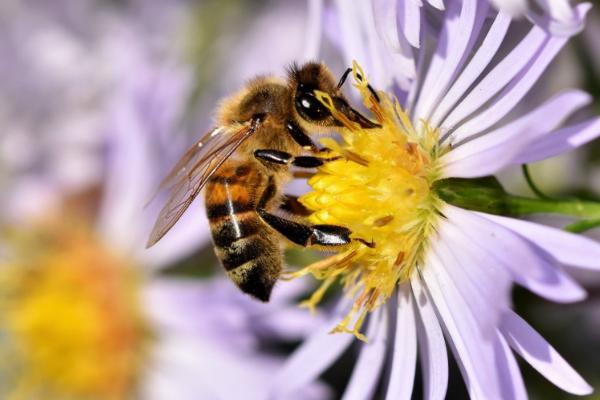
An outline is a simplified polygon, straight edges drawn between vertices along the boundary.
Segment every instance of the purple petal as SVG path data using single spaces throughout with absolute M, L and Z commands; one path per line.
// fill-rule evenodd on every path
M 504 316 L 500 329 L 507 340 L 509 345 L 518 353 L 534 368 L 546 378 L 554 384 L 567 392 L 579 395 L 585 395 L 590 394 L 593 390 L 591 386 L 561 357 L 555 349 L 546 342 L 544 338 L 515 313 L 511 311 Z
M 143 242 L 140 231 L 144 225 L 139 219 L 144 204 L 156 183 L 152 172 L 156 172 L 152 165 L 152 145 L 159 139 L 148 134 L 149 127 L 142 124 L 147 116 L 138 111 L 133 86 L 140 85 L 146 81 L 147 68 L 139 68 L 143 72 L 132 82 L 126 82 L 121 89 L 124 93 L 120 94 L 113 111 L 107 129 L 109 148 L 104 195 L 102 200 L 99 221 L 99 229 L 106 241 L 121 249 L 125 252 L 129 253 Z
M 373 73 L 369 67 L 369 59 L 365 49 L 367 48 L 365 41 L 361 34 L 361 26 L 359 20 L 359 13 L 356 2 L 347 2 L 343 0 L 337 0 L 333 3 L 335 4 L 339 22 L 341 36 L 343 45 L 341 48 L 344 53 L 344 60 L 347 65 L 351 65 L 353 60 L 356 60 L 371 73 Z
M 346 2 L 342 0 L 337 0 L 335 4 L 339 22 L 343 46 L 341 46 L 347 64 L 350 65 L 356 59 L 369 74 L 369 80 L 373 86 L 383 88 L 391 87 L 395 81 L 403 86 L 408 85 L 407 74 L 414 76 L 414 66 L 412 62 L 412 56 L 408 46 L 402 45 L 403 38 L 399 38 L 400 47 L 387 47 L 395 42 L 389 42 L 390 24 L 390 15 L 383 13 L 386 7 L 391 5 L 384 0 L 380 3 L 372 4 L 368 2 Z M 394 51 L 400 49 L 400 52 Z
M 505 217 L 481 213 L 479 215 L 503 226 L 517 233 L 545 251 L 552 256 L 558 261 L 564 264 L 583 268 L 596 269 L 600 269 L 600 243 L 584 236 L 571 233 L 555 228 L 531 222 Z
M 537 81 L 550 63 L 562 48 L 568 39 L 552 39 L 547 42 L 529 62 L 502 91 L 495 96 L 492 103 L 485 106 L 485 109 L 460 126 L 453 134 L 456 139 L 460 139 L 475 135 L 494 125 L 511 111 L 523 98 Z
M 395 334 L 393 352 L 391 356 L 391 368 L 390 379 L 386 394 L 386 399 L 392 400 L 411 399 L 414 381 L 417 352 L 417 343 L 416 330 L 415 311 L 413 307 L 410 289 L 409 285 L 401 285 L 398 290 L 398 302 L 397 306 Z
M 398 8 L 398 19 L 404 36 L 410 45 L 416 48 L 420 47 L 420 37 L 421 5 L 415 1 L 396 1 Z M 390 14 L 395 18 L 394 13 Z M 395 35 L 399 35 L 397 31 Z
M 374 25 L 377 32 L 378 36 L 385 46 L 388 54 L 391 58 L 392 64 L 388 68 L 407 78 L 415 78 L 415 67 L 411 45 L 405 36 L 401 33 L 403 22 L 403 6 L 408 7 L 405 2 L 399 2 L 396 0 L 374 0 L 372 3 L 372 9 Z M 417 20 L 409 22 L 418 27 L 420 20 L 420 15 L 416 14 Z M 382 56 L 386 56 L 385 52 Z
M 279 359 L 272 357 L 261 357 L 235 354 L 230 345 L 222 345 L 199 337 L 172 335 L 162 336 L 152 349 L 141 385 L 141 398 L 152 400 L 171 399 L 180 399 L 184 400 L 205 399 L 223 400 L 236 399 L 261 400 L 268 398 L 267 390 L 272 376 L 282 363 Z M 285 399 L 322 399 L 328 397 L 327 389 L 321 385 L 313 384 L 285 397 Z
M 308 0 L 308 12 L 306 34 L 306 40 L 304 56 L 304 60 L 314 60 L 318 58 L 319 50 L 321 43 L 323 20 L 323 0 Z
M 486 337 L 493 335 L 502 315 L 510 306 L 510 294 L 512 287 L 512 281 L 510 273 L 498 262 L 490 257 L 486 249 L 473 245 L 472 241 L 463 231 L 464 227 L 457 223 L 448 215 L 448 221 L 438 227 L 438 237 L 432 245 L 432 249 L 444 263 L 447 270 L 451 271 L 452 276 L 460 286 L 463 292 L 469 294 L 469 298 L 465 298 L 474 315 L 478 316 L 483 325 L 488 327 L 492 330 L 485 333 Z
M 378 308 L 369 318 L 366 337 L 367 336 L 369 343 L 360 343 L 361 348 L 360 353 L 347 387 L 342 398 L 344 400 L 360 400 L 372 398 L 377 384 L 379 380 L 380 372 L 383 365 L 388 344 L 388 318 L 387 313 Z M 353 337 L 350 333 L 345 335 Z
M 491 3 L 497 8 L 505 12 L 513 18 L 522 16 L 527 10 L 528 5 L 527 4 L 527 0 L 491 0 Z
M 516 400 L 526 399 L 528 398 L 525 386 L 519 367 L 512 351 L 508 345 L 505 338 L 498 332 L 495 346 L 496 356 L 496 365 L 499 373 L 500 385 L 503 391 L 502 399 L 507 400 L 515 399 Z
M 428 3 L 434 7 L 440 10 L 444 10 L 445 9 L 444 2 L 443 0 L 428 0 Z
M 471 178 L 485 176 L 493 174 L 510 164 L 520 151 L 540 135 L 538 131 L 532 130 L 514 130 L 508 135 L 500 135 L 496 132 L 492 135 L 486 135 L 466 143 L 452 150 L 448 153 L 440 158 L 444 177 L 452 177 Z
M 433 304 L 425 291 L 420 279 L 416 273 L 411 280 L 411 285 L 414 303 L 418 310 L 417 327 L 419 354 L 423 378 L 424 400 L 442 400 L 445 398 L 448 384 L 448 362 L 446 346 L 442 330 L 439 323 Z
M 235 398 L 245 398 L 258 400 L 266 397 L 269 380 L 269 374 L 277 368 L 275 360 L 261 360 L 248 357 L 244 363 L 244 358 L 236 356 L 225 347 L 206 340 L 201 340 L 188 336 L 169 335 L 161 337 L 151 356 L 149 374 L 146 378 L 149 387 L 145 389 L 150 398 L 181 398 L 187 399 L 196 398 L 230 399 Z M 231 379 L 235 381 L 237 385 L 230 385 Z M 157 395 L 169 395 L 161 397 Z
M 484 135 L 458 146 L 441 158 L 442 162 L 445 163 L 444 174 L 449 177 L 474 177 L 492 174 L 509 164 L 525 149 L 538 138 L 543 136 L 560 124 L 573 112 L 590 101 L 590 96 L 581 91 L 573 90 L 559 94 L 534 110 L 507 124 Z
M 453 79 L 464 62 L 470 50 L 474 44 L 474 40 L 478 35 L 486 15 L 488 6 L 482 2 L 464 1 L 466 2 L 451 2 L 446 12 L 442 29 L 436 50 L 429 64 L 429 68 L 420 92 L 420 97 L 415 106 L 414 118 L 420 118 L 429 119 L 434 108 L 446 92 Z
M 374 0 L 372 4 L 373 17 L 376 31 L 387 49 L 390 57 L 388 68 L 395 73 L 397 79 L 401 81 L 407 78 L 412 80 L 415 76 L 415 65 L 413 57 L 413 51 L 410 44 L 405 36 L 400 32 L 401 28 L 399 25 L 401 19 L 402 5 L 396 0 Z M 418 25 L 421 17 L 417 14 L 418 21 L 410 22 L 414 25 Z
M 484 104 L 496 96 L 504 87 L 509 86 L 500 93 L 500 100 L 479 116 L 470 119 L 468 123 L 458 129 L 456 133 L 458 140 L 462 139 L 460 135 L 470 135 L 472 129 L 482 129 L 478 123 L 483 122 L 483 127 L 487 128 L 501 117 L 507 114 L 534 84 L 550 62 L 569 38 L 550 36 L 540 28 L 536 26 L 529 33 L 503 60 L 499 62 L 496 66 L 467 96 L 450 114 L 444 124 L 445 129 L 452 129 L 459 123 L 481 108 Z M 576 9 L 583 14 L 587 13 L 588 6 L 582 5 Z
M 506 56 L 480 81 L 448 116 L 443 125 L 445 129 L 452 129 L 460 122 L 478 110 L 487 102 L 491 99 L 504 87 L 528 64 L 532 57 L 542 46 L 548 39 L 547 34 L 540 28 L 534 27 L 522 41 Z
M 569 0 L 550 0 L 545 2 L 545 6 L 549 8 L 548 14 L 539 14 L 529 10 L 527 17 L 534 23 L 553 33 L 551 34 L 562 36 L 572 36 L 582 31 L 585 23 L 585 16 L 591 5 L 590 3 L 585 3 L 574 9 L 569 5 Z
M 367 2 L 357 2 L 356 12 L 366 39 L 365 48 L 366 54 L 368 58 L 369 74 L 369 79 L 377 87 L 387 87 L 391 85 L 392 79 L 387 70 L 385 60 L 389 53 L 378 36 L 375 18 L 372 5 Z M 354 29 L 359 28 L 355 25 Z M 348 7 L 348 2 L 345 6 Z
M 452 206 L 446 206 L 443 213 L 469 238 L 473 246 L 487 253 L 490 263 L 495 262 L 507 269 L 515 281 L 533 292 L 541 296 L 557 302 L 571 302 L 580 300 L 585 297 L 585 290 L 555 265 L 555 261 L 551 256 L 535 246 L 525 239 L 499 224 L 492 222 L 476 213 L 468 211 Z
M 402 88 L 408 87 L 410 80 L 414 79 L 416 75 L 413 49 L 405 36 L 401 33 L 401 27 L 403 16 L 403 11 L 402 4 L 406 5 L 406 2 L 399 2 L 396 0 L 376 0 L 372 2 L 372 8 L 374 25 L 379 37 L 384 45 L 384 51 L 382 55 L 388 71 Z M 419 27 L 420 21 L 420 15 L 416 14 L 417 21 L 411 21 L 411 25 Z
M 488 65 L 498 50 L 503 41 L 511 21 L 510 17 L 503 12 L 498 13 L 483 42 L 465 68 L 452 85 L 449 91 L 443 97 L 435 109 L 429 122 L 434 126 L 441 126 L 445 117 L 467 91 Z
M 197 200 L 190 207 L 173 228 L 159 242 L 149 249 L 145 249 L 142 241 L 138 254 L 139 259 L 141 263 L 149 268 L 160 268 L 170 265 L 190 255 L 203 246 L 210 244 L 210 230 L 206 216 L 203 200 Z M 144 234 L 144 241 L 148 236 L 148 234 Z
M 374 18 L 376 22 L 377 33 L 381 39 L 391 51 L 399 52 L 401 49 L 399 38 L 400 38 L 399 33 L 398 18 L 396 18 L 396 11 L 398 4 L 396 0 L 373 0 L 372 5 Z
M 549 133 L 522 149 L 512 162 L 514 164 L 521 164 L 535 162 L 558 155 L 576 148 L 600 136 L 600 118 L 593 118 L 593 119 Z
M 472 398 L 500 398 L 500 389 L 497 381 L 494 360 L 493 338 L 489 334 L 493 327 L 483 325 L 477 316 L 470 310 L 469 301 L 473 300 L 472 295 L 468 289 L 463 287 L 459 281 L 455 281 L 454 272 L 447 270 L 447 266 L 437 255 L 430 252 L 420 272 L 423 282 L 427 289 L 424 293 L 428 293 L 431 301 L 435 304 L 435 308 L 450 341 L 451 346 L 468 388 L 469 393 Z
M 412 61 L 412 50 L 404 37 L 396 34 L 398 47 L 388 47 L 395 42 L 382 40 L 382 34 L 385 39 L 389 33 L 390 18 L 395 15 L 395 3 L 389 3 L 389 9 L 385 10 L 385 3 L 377 7 L 369 2 L 357 2 L 360 25 L 366 39 L 366 51 L 369 57 L 367 66 L 369 73 L 369 80 L 375 87 L 386 88 L 392 87 L 396 81 L 405 85 L 406 78 L 414 76 L 414 65 Z M 388 26 L 386 34 L 380 30 L 386 25 Z M 384 26 L 380 21 L 386 21 Z M 360 29 L 356 25 L 353 29 Z
M 276 398 L 286 398 L 287 395 L 303 387 L 313 381 L 333 363 L 346 349 L 354 339 L 354 336 L 349 334 L 331 334 L 332 329 L 338 324 L 341 316 L 340 312 L 336 312 L 332 318 L 313 334 L 307 338 L 304 342 L 288 359 L 279 372 L 273 379 L 272 396 Z M 348 303 L 343 301 L 338 310 L 343 310 Z

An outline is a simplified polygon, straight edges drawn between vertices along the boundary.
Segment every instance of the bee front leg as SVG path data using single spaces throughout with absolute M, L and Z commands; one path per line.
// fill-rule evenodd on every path
M 288 133 L 294 141 L 306 150 L 310 150 L 314 153 L 319 152 L 319 148 L 317 146 L 312 140 L 296 122 L 292 120 L 287 120 L 285 124 L 286 129 Z
M 262 149 L 254 151 L 254 157 L 264 163 L 271 163 L 283 165 L 291 165 L 302 168 L 315 168 L 321 166 L 326 162 L 334 161 L 342 157 L 338 157 L 325 158 L 314 156 L 294 156 L 286 152 L 270 149 Z

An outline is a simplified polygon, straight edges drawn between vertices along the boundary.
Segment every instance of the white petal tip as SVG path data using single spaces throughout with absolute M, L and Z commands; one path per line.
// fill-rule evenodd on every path
M 582 387 L 572 391 L 570 392 L 573 394 L 581 396 L 584 396 L 592 394 L 594 391 L 593 387 L 585 382 L 583 382 L 583 386 Z

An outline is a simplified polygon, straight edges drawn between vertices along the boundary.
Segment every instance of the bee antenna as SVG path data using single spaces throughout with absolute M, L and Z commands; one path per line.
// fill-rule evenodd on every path
M 352 70 L 352 68 L 350 67 L 348 68 L 347 68 L 341 77 L 337 85 L 337 89 L 339 89 L 342 87 L 346 80 L 349 74 Z

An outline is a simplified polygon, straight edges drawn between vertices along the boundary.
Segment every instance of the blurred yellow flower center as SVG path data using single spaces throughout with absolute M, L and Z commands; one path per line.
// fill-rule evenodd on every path
M 358 338 L 366 340 L 359 330 L 367 314 L 390 297 L 399 283 L 407 280 L 420 261 L 438 217 L 437 208 L 440 202 L 431 189 L 431 185 L 440 175 L 436 160 L 439 156 L 438 131 L 423 122 L 417 131 L 397 102 L 380 92 L 378 101 L 368 88 L 364 73 L 354 64 L 354 85 L 360 92 L 366 107 L 371 110 L 381 128 L 363 129 L 335 110 L 332 102 L 326 93 L 316 92 L 320 100 L 345 127 L 341 130 L 342 144 L 328 137 L 321 143 L 332 151 L 327 156 L 341 156 L 339 160 L 327 163 L 308 181 L 313 190 L 299 199 L 312 213 L 309 220 L 316 224 L 335 224 L 351 229 L 353 238 L 362 240 L 340 249 L 338 254 L 309 266 L 294 275 L 303 275 L 309 273 L 322 280 L 323 284 L 304 305 L 313 308 L 330 285 L 339 280 L 343 283 L 346 292 L 355 300 L 351 311 L 335 330 L 354 333 Z
M 138 302 L 138 289 L 135 275 L 129 265 L 110 253 L 87 230 L 54 225 L 48 229 L 32 232 L 15 232 L 8 238 L 9 247 L 6 259 L 0 259 L 0 314 L 2 342 L 0 342 L 0 377 L 5 383 L 1 385 L 2 398 L 25 399 L 43 398 L 62 399 L 84 398 L 89 399 L 122 399 L 131 397 L 142 356 L 142 346 L 146 336 Z

